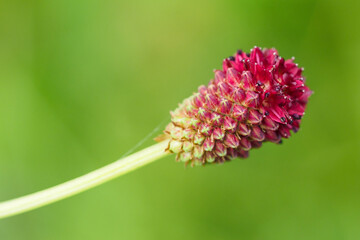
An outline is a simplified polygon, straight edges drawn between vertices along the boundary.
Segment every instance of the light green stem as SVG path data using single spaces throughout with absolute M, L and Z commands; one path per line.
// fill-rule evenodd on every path
M 136 169 L 163 157 L 168 154 L 165 150 L 168 145 L 168 140 L 166 140 L 117 161 L 87 174 L 69 181 L 47 189 L 31 194 L 18 198 L 0 203 L 0 219 L 29 211 L 77 194 L 106 182 L 112 179 Z

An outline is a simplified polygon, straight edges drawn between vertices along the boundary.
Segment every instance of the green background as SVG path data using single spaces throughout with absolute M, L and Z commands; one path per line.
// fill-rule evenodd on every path
M 296 57 L 296 62 L 305 68 L 307 83 L 315 93 L 311 98 L 300 131 L 281 145 L 267 143 L 260 150 L 253 150 L 247 160 L 238 160 L 219 166 L 187 168 L 170 156 L 87 192 L 46 207 L 22 215 L 0 220 L 0 240 L 45 239 L 254 239 L 264 240 L 273 239 L 360 239 L 360 93 L 360 30 L 360 1 L 273 1 L 213 1 L 209 0 L 177 1 L 162 0 L 108 1 L 79 0 L 73 1 L 4 1 L 0 1 L 0 201 L 16 197 L 55 185 L 83 174 L 116 160 L 135 145 L 157 126 L 164 127 L 169 119 L 169 111 L 213 77 L 212 69 L 221 67 L 222 59 L 233 54 L 239 47 L 248 52 L 254 45 L 265 47 L 276 47 L 284 58 Z M 149 138 L 139 149 L 153 144 Z

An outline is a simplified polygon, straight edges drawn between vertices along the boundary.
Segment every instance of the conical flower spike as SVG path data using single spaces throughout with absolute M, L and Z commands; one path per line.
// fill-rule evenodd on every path
M 244 158 L 248 156 L 248 151 L 252 148 L 258 148 L 266 141 L 280 143 L 282 138 L 290 138 L 290 130 L 297 133 L 309 96 L 313 93 L 305 84 L 305 79 L 302 75 L 303 68 L 299 68 L 292 59 L 286 60 L 280 57 L 275 49 L 261 49 L 254 46 L 249 55 L 239 50 L 235 55 L 223 60 L 223 70 L 216 70 L 214 78 L 207 86 L 200 86 L 197 93 L 186 99 L 172 114 L 172 121 L 167 127 L 165 132 L 170 139 L 168 151 L 177 154 L 177 159 L 192 165 L 203 165 L 211 163 L 221 163 L 236 157 Z

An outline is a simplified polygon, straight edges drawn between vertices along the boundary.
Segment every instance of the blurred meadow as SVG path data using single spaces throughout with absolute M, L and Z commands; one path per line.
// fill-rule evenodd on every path
M 267 143 L 260 149 L 251 151 L 249 159 L 238 159 L 220 166 L 185 168 L 170 156 L 87 192 L 34 211 L 0 221 L 0 240 L 85 239 L 208 239 L 254 239 L 258 240 L 301 239 L 313 240 L 360 239 L 360 59 L 360 2 L 356 0 L 333 1 L 321 0 L 190 1 L 141 0 L 127 1 L 94 0 L 62 1 L 0 1 L 0 202 L 49 187 L 81 175 L 118 159 L 157 127 L 163 128 L 169 119 L 169 111 L 213 77 L 213 69 L 221 67 L 222 59 L 231 55 L 238 49 L 248 51 L 255 45 L 263 47 L 276 47 L 284 58 L 295 56 L 297 63 L 305 68 L 307 83 L 315 93 L 310 99 L 300 131 L 281 145 Z M 137 149 L 153 144 L 151 137 Z

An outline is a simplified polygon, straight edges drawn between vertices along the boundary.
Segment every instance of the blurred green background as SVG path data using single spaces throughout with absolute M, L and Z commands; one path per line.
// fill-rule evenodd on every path
M 240 48 L 247 51 L 255 45 L 265 47 L 276 47 L 284 58 L 296 57 L 296 62 L 305 67 L 306 83 L 316 92 L 311 98 L 300 131 L 282 145 L 266 144 L 260 149 L 252 151 L 249 159 L 203 168 L 184 168 L 183 164 L 174 162 L 174 156 L 170 156 L 92 190 L 41 209 L 0 221 L 0 240 L 35 239 L 252 239 L 264 240 L 271 239 L 360 239 L 360 93 L 360 30 L 359 0 L 347 1 L 276 1 L 272 0 L 254 1 L 168 1 L 163 0 L 105 1 L 82 0 L 74 1 L 0 1 L 0 202 L 55 185 L 88 172 L 116 160 L 135 145 L 157 126 L 165 127 L 169 113 L 178 103 L 212 78 L 214 68 L 220 68 L 222 60 Z M 150 138 L 140 149 L 153 144 Z

